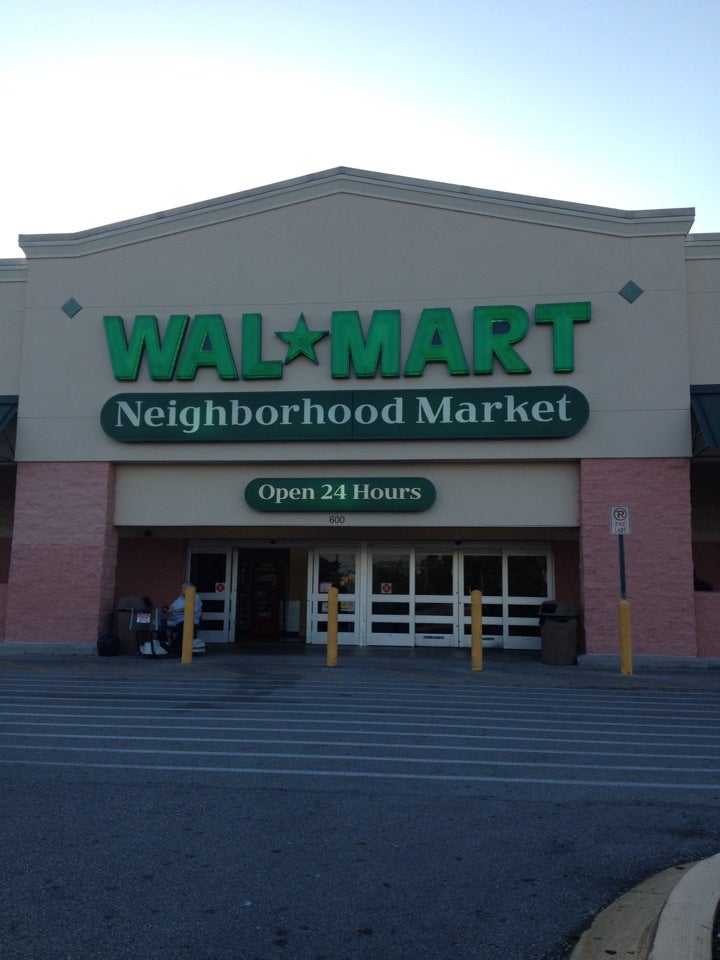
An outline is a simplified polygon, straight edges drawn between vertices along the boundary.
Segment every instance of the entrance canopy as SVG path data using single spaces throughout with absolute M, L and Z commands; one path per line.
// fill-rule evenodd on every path
M 693 431 L 693 456 L 720 449 L 720 385 L 697 385 L 690 387 L 692 412 L 694 416 Z
M 14 462 L 15 458 L 16 423 L 18 407 L 18 397 L 11 395 L 0 395 L 0 462 Z

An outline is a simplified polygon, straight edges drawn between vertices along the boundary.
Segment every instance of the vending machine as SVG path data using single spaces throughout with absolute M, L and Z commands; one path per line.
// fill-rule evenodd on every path
M 279 595 L 277 570 L 274 564 L 267 562 L 261 562 L 256 564 L 253 571 L 252 586 L 252 597 L 250 609 L 251 614 L 250 633 L 252 637 L 273 638 L 278 636 L 280 627 L 279 618 Z

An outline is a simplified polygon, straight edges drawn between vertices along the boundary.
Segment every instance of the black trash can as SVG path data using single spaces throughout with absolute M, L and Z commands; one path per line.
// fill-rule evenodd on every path
M 578 624 L 579 612 L 573 604 L 560 601 L 546 601 L 541 604 L 538 615 L 541 635 L 541 662 L 550 665 L 575 665 L 577 661 L 578 639 Z

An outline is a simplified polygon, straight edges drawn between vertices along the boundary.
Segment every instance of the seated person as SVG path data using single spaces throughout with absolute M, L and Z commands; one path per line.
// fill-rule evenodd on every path
M 163 609 L 166 619 L 168 645 L 167 646 L 168 652 L 180 654 L 184 629 L 185 593 L 187 588 L 194 586 L 191 582 L 187 581 L 182 584 L 181 593 L 169 606 Z M 196 592 L 195 599 L 193 621 L 194 619 L 193 637 L 200 621 L 202 612 L 202 603 Z

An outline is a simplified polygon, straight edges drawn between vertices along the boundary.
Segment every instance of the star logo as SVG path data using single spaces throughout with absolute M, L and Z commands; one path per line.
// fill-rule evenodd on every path
M 328 335 L 329 331 L 309 331 L 304 316 L 301 312 L 294 331 L 282 332 L 276 332 L 277 336 L 288 344 L 288 349 L 284 363 L 287 364 L 297 357 L 302 354 L 316 364 L 318 360 L 315 353 L 314 344 Z

